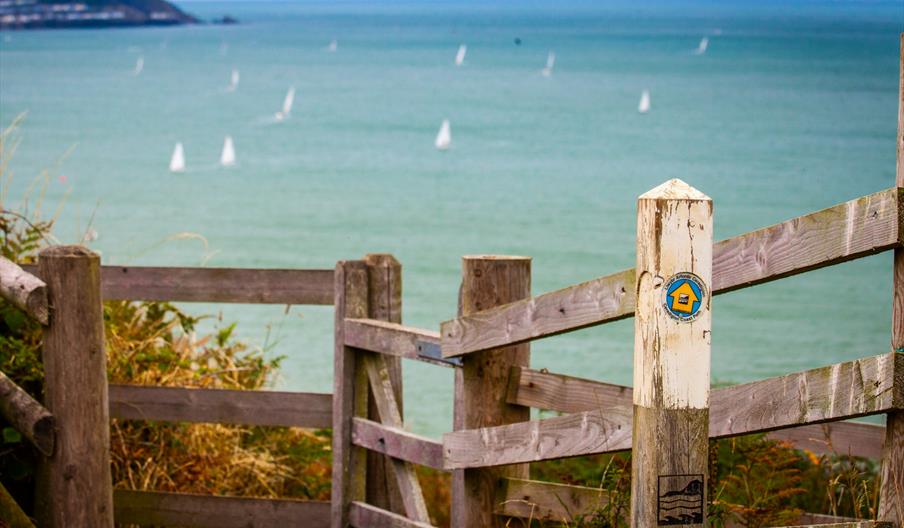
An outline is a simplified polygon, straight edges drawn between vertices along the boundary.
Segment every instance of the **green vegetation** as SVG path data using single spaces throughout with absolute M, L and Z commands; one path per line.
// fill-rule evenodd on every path
M 872 461 L 840 454 L 818 456 L 808 451 L 795 450 L 787 443 L 771 440 L 760 434 L 714 441 L 710 443 L 709 518 L 712 527 L 736 526 L 755 528 L 771 526 L 794 525 L 801 513 L 820 513 L 862 519 L 875 519 L 878 501 L 878 465 Z M 598 488 L 611 499 L 600 511 L 585 516 L 576 516 L 570 526 L 584 528 L 619 528 L 628 526 L 627 517 L 630 508 L 631 464 L 629 454 L 615 454 L 550 461 L 531 465 L 532 478 Z M 536 527 L 545 525 L 535 522 Z

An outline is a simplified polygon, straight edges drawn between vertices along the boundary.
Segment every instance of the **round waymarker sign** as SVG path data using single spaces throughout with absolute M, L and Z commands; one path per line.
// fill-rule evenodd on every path
M 695 320 L 700 313 L 707 294 L 706 286 L 700 277 L 692 273 L 682 272 L 674 275 L 666 282 L 663 291 L 663 306 L 668 314 L 674 319 L 680 322 L 690 322 Z

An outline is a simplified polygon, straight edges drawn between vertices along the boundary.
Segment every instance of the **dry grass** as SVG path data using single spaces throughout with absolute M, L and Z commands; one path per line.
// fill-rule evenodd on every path
M 173 491 L 263 497 L 288 497 L 325 500 L 329 498 L 330 453 L 328 433 L 291 428 L 270 428 L 209 424 L 177 424 L 114 420 L 111 433 L 114 483 L 118 487 L 140 490 Z M 117 302 L 106 304 L 108 368 L 111 383 L 254 390 L 263 389 L 278 366 L 278 360 L 263 360 L 261 353 L 231 339 L 233 326 L 228 326 L 211 335 L 199 337 L 194 333 L 198 320 L 165 303 L 134 303 Z

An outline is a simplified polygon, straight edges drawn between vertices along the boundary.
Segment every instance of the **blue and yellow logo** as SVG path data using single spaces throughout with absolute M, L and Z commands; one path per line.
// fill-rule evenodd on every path
M 697 318 L 705 301 L 706 287 L 702 279 L 693 273 L 684 272 L 673 275 L 666 283 L 664 289 L 663 307 L 672 318 L 680 322 L 691 322 Z

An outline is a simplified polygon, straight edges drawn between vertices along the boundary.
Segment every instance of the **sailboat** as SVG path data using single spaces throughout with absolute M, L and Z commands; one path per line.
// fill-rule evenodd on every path
M 700 41 L 697 49 L 695 50 L 695 54 L 700 55 L 706 53 L 708 47 L 709 41 L 708 37 L 702 37 L 701 41 Z
M 467 50 L 467 46 L 465 44 L 461 44 L 457 52 L 455 59 L 455 65 L 460 66 L 463 64 Z
M 140 75 L 142 73 L 144 65 L 144 60 L 143 56 L 139 56 L 137 60 L 133 71 L 133 75 L 136 76 Z
M 332 39 L 334 40 L 331 40 L 327 48 L 328 52 L 336 52 L 338 47 L 338 43 L 336 39 Z
M 555 63 L 556 57 L 555 53 L 553 51 L 549 51 L 547 59 L 546 66 L 542 71 L 542 75 L 546 77 L 550 77 Z
M 177 142 L 175 146 L 170 162 L 169 169 L 172 172 L 183 172 L 185 169 L 185 162 L 183 146 L 181 142 Z
M 240 80 L 240 75 L 237 69 L 233 68 L 231 74 L 230 83 L 228 89 L 230 92 L 236 90 Z
M 233 141 L 230 135 L 226 135 L 224 141 L 224 143 L 221 155 L 220 162 L 221 166 L 227 167 L 235 165 L 236 159 Z
M 276 113 L 275 117 L 277 121 L 281 121 L 289 117 L 294 103 L 295 91 L 295 87 L 290 87 L 287 93 L 283 103 L 282 110 Z
M 643 113 L 647 113 L 650 109 L 651 104 L 650 99 L 650 94 L 649 90 L 643 90 L 640 101 L 638 107 L 638 112 Z
M 451 144 L 451 136 L 450 123 L 448 119 L 443 119 L 441 126 L 435 140 L 435 147 L 440 150 L 447 150 Z

